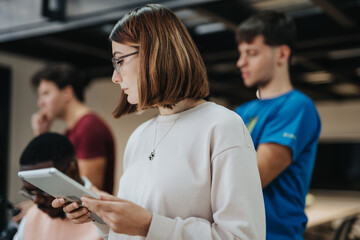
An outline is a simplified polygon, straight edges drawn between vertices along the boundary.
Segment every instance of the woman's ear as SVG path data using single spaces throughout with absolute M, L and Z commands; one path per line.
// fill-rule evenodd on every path
M 287 45 L 280 45 L 278 48 L 278 64 L 281 66 L 285 64 L 288 64 L 291 53 L 291 50 L 289 46 Z

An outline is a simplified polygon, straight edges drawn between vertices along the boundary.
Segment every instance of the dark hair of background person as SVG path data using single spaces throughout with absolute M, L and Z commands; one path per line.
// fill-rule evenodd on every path
M 61 63 L 55 63 L 48 65 L 42 69 L 33 76 L 31 80 L 32 85 L 36 88 L 40 85 L 41 81 L 46 80 L 55 83 L 60 90 L 67 86 L 71 86 L 77 99 L 81 102 L 84 102 L 84 90 L 89 83 L 90 79 L 85 73 L 67 64 Z
M 52 133 L 48 132 L 40 135 L 34 138 L 27 146 L 23 152 L 20 158 L 20 165 L 26 166 L 31 165 L 35 165 L 39 163 L 51 161 L 53 162 L 55 168 L 62 169 L 66 167 L 71 162 L 76 160 L 75 150 L 72 144 L 67 137 L 57 133 Z
M 171 10 L 163 6 L 155 4 L 149 4 L 132 11 L 119 20 L 113 29 L 109 37 L 110 41 L 125 44 L 138 49 L 140 60 L 140 70 L 138 78 L 139 94 L 139 105 L 132 105 L 127 102 L 125 94 L 122 93 L 118 104 L 113 113 L 113 117 L 117 118 L 128 113 L 134 112 L 136 109 L 140 110 L 157 106 L 170 108 L 180 101 L 187 98 L 197 100 L 208 96 L 209 92 L 208 80 L 205 65 L 197 48 L 186 28 Z
M 284 13 L 280 13 L 271 11 L 264 11 L 253 15 L 238 26 L 236 33 L 236 40 L 239 45 L 242 42 L 250 43 L 259 35 L 263 35 L 265 44 L 271 46 L 275 46 L 286 45 L 290 47 L 292 56 L 295 50 L 295 45 L 297 37 L 296 27 L 292 19 L 288 18 Z

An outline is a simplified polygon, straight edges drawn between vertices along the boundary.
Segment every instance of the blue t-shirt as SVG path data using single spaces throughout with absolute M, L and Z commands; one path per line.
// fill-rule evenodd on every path
M 253 100 L 242 105 L 235 110 L 243 119 L 250 132 L 256 149 L 263 143 L 275 143 L 289 147 L 292 151 L 292 164 L 268 185 L 263 191 L 266 215 L 267 240 L 303 239 L 302 236 L 306 226 L 307 218 L 304 212 L 305 204 L 305 198 L 308 191 L 316 155 L 317 144 L 321 128 L 321 122 L 314 104 L 307 96 L 297 90 L 293 90 L 278 97 L 264 100 Z

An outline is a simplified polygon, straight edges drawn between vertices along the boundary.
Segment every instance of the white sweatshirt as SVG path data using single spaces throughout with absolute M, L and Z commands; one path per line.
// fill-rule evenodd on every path
M 129 139 L 124 155 L 124 173 L 120 180 L 118 197 L 131 201 L 152 212 L 153 216 L 147 238 L 129 236 L 115 233 L 107 229 L 105 225 L 101 226 L 99 230 L 102 236 L 111 240 L 134 239 L 160 240 L 185 239 L 198 239 L 202 240 L 219 239 L 265 239 L 265 216 L 261 184 L 257 164 L 256 155 L 251 138 L 241 118 L 235 113 L 223 107 L 210 102 L 205 102 L 189 110 L 168 116 L 158 116 L 144 123 L 137 128 Z M 150 161 L 148 157 L 154 147 L 154 140 L 156 134 L 156 148 L 154 160 Z

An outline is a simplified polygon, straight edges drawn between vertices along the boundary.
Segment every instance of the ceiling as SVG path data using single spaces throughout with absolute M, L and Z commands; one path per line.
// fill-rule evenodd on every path
M 291 75 L 294 86 L 307 94 L 315 101 L 360 99 L 360 0 L 231 0 L 217 1 L 195 0 L 157 1 L 173 9 L 189 30 L 204 59 L 210 78 L 211 96 L 222 101 L 229 106 L 235 106 L 255 97 L 255 90 L 245 88 L 242 82 L 240 71 L 235 66 L 238 56 L 234 37 L 234 31 L 239 23 L 255 12 L 268 9 L 284 12 L 294 19 L 298 32 L 297 50 L 292 62 Z M 68 62 L 86 71 L 93 77 L 110 77 L 112 73 L 111 57 L 108 39 L 109 32 L 118 19 L 131 9 L 148 1 L 84 0 L 67 0 L 66 10 L 60 15 L 52 7 L 45 15 L 40 12 L 45 0 L 0 0 L 0 50 L 46 61 L 61 61 Z M 58 4 L 65 0 L 53 0 Z M 27 6 L 23 3 L 35 1 Z M 22 12 L 18 9 L 28 8 Z

